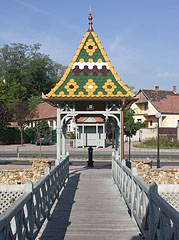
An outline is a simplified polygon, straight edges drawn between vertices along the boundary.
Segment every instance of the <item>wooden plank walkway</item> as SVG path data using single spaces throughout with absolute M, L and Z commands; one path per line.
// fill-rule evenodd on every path
M 78 167 L 71 172 L 69 180 L 60 197 L 59 201 L 55 207 L 50 220 L 47 224 L 42 234 L 38 239 L 43 240 L 86 240 L 139 240 L 139 233 L 135 225 L 130 218 L 125 205 L 122 201 L 119 193 L 111 178 L 111 169 L 99 168 L 90 169 L 83 167 Z

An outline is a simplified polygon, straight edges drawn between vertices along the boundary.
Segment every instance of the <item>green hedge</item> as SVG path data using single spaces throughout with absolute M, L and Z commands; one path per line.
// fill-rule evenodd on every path
M 21 142 L 20 130 L 17 128 L 8 128 L 6 129 L 0 129 L 0 144 L 20 144 Z M 34 132 L 35 131 L 34 128 L 28 128 L 24 130 L 24 143 L 30 143 L 32 139 Z
M 26 128 L 24 131 L 24 143 L 31 143 L 32 141 L 33 136 L 35 132 L 35 128 Z
M 0 129 L 0 144 L 19 144 L 20 142 L 20 132 L 18 128 L 8 128 L 6 129 Z

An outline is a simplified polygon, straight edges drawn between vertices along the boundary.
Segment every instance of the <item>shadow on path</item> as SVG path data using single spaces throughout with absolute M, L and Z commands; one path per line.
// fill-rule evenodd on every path
M 68 227 L 71 223 L 70 220 L 70 216 L 73 204 L 75 203 L 74 198 L 76 192 L 78 188 L 78 183 L 80 179 L 80 173 L 74 172 L 73 171 L 70 175 L 69 179 L 60 196 L 57 205 L 56 205 L 49 221 L 46 226 L 44 231 L 41 237 L 40 236 L 40 240 L 47 239 L 51 236 L 53 231 L 56 232 L 58 231 L 57 235 L 59 240 L 64 239 Z

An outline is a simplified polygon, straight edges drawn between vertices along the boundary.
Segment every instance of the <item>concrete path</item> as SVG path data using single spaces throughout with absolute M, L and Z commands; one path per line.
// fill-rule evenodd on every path
M 70 240 L 123 240 L 136 240 L 141 239 L 139 236 L 139 232 L 129 216 L 125 205 L 122 201 L 119 193 L 111 178 L 111 169 L 105 168 L 97 168 L 91 169 L 83 167 L 74 168 L 71 172 L 69 180 L 61 195 L 59 200 L 54 209 L 51 219 L 47 224 L 43 233 L 38 239 L 43 240 L 63 240 L 61 239 Z

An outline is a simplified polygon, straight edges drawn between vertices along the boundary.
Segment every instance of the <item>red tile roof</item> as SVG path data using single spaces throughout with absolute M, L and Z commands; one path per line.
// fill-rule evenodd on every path
M 30 115 L 27 120 L 36 120 L 47 119 L 56 118 L 57 116 L 57 108 L 51 105 L 46 102 L 39 104 L 30 114 Z
M 173 91 L 161 90 L 155 91 L 157 90 L 152 90 L 142 89 L 141 91 L 146 97 L 154 106 L 159 112 L 164 113 L 179 113 L 179 93 L 174 93 Z
M 94 117 L 96 116 L 92 117 L 93 118 L 97 121 L 95 122 L 104 122 L 104 119 L 101 117 Z M 81 122 L 85 121 L 85 119 L 89 118 L 85 116 L 86 117 L 79 117 L 77 120 L 77 122 Z

